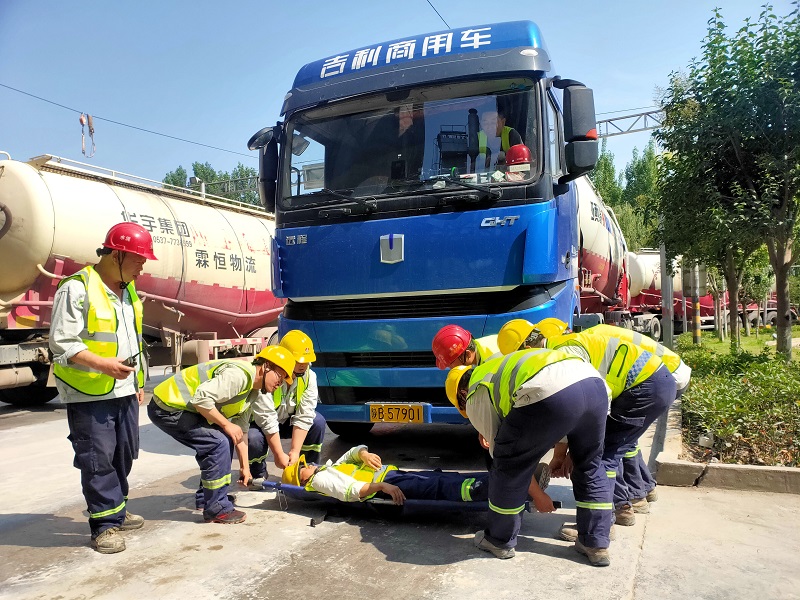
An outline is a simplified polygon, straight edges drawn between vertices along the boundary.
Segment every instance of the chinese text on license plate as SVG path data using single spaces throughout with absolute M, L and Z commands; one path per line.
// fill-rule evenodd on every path
M 375 422 L 408 423 L 423 423 L 423 406 L 418 404 L 369 404 L 370 416 L 370 421 Z

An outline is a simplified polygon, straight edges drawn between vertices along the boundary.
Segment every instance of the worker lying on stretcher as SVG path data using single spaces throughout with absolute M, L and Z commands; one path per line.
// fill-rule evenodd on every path
M 379 494 L 389 496 L 395 504 L 402 504 L 407 499 L 459 501 L 486 501 L 488 497 L 488 473 L 476 474 L 464 474 L 456 472 L 432 471 L 403 471 L 392 465 L 384 465 L 377 454 L 369 452 L 367 446 L 361 445 L 352 448 L 335 462 L 329 461 L 324 465 L 308 464 L 303 454 L 297 462 L 288 466 L 283 472 L 282 483 L 303 487 L 308 491 L 318 492 L 345 502 L 365 501 Z M 549 473 L 537 473 L 539 482 L 544 488 L 549 480 Z
M 308 464 L 302 454 L 297 462 L 290 465 L 283 471 L 282 483 L 305 487 L 307 491 L 318 492 L 345 502 L 365 501 L 379 494 L 385 494 L 396 504 L 403 504 L 406 499 L 444 500 L 453 501 L 485 501 L 488 497 L 488 474 L 470 475 L 453 472 L 433 471 L 403 472 L 393 465 L 383 465 L 380 457 L 376 454 L 369 452 L 367 446 L 361 445 L 352 448 L 335 462 L 328 461 L 325 465 Z

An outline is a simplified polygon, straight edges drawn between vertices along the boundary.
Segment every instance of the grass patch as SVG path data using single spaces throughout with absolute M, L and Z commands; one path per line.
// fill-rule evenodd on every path
M 715 457 L 722 462 L 740 464 L 800 466 L 800 363 L 793 361 L 789 364 L 775 358 L 774 348 L 762 348 L 757 354 L 744 350 L 732 352 L 727 342 L 714 344 L 711 335 L 703 337 L 701 346 L 693 346 L 691 334 L 683 334 L 678 339 L 678 353 L 693 370 L 691 385 L 682 400 L 684 446 L 695 459 L 708 460 Z M 698 437 L 710 433 L 713 438 L 713 448 L 699 447 Z

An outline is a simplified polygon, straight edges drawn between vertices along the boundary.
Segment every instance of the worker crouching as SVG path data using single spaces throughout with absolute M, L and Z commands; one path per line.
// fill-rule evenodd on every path
M 578 537 L 574 549 L 588 557 L 593 566 L 606 566 L 610 564 L 608 549 L 613 506 L 610 487 L 601 460 L 608 402 L 606 386 L 596 370 L 565 353 L 540 349 L 518 352 L 488 361 L 475 368 L 463 366 L 453 368 L 448 375 L 446 386 L 448 398 L 488 442 L 493 464 L 489 478 L 489 516 L 487 529 L 476 533 L 474 545 L 501 558 L 513 558 L 521 523 L 521 518 L 533 473 L 541 458 L 565 436 L 574 462 L 572 479 L 576 501 Z
M 247 486 L 252 478 L 249 469 L 247 438 L 251 403 L 260 401 L 285 381 L 290 382 L 296 361 L 289 352 L 279 346 L 269 346 L 260 352 L 251 363 L 241 360 L 214 360 L 184 369 L 155 387 L 153 398 L 148 407 L 148 414 L 153 424 L 182 444 L 194 450 L 202 474 L 197 506 L 203 509 L 204 521 L 230 524 L 243 522 L 247 516 L 244 512 L 235 509 L 227 493 L 231 480 L 232 451 L 235 446 L 240 466 L 239 484 Z

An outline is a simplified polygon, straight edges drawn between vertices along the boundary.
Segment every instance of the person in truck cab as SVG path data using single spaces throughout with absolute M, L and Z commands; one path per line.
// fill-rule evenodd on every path
M 310 367 L 316 359 L 313 344 L 309 336 L 299 330 L 291 330 L 284 335 L 279 344 L 296 359 L 291 379 L 270 393 L 263 395 L 252 407 L 252 425 L 249 430 L 247 439 L 250 459 L 250 468 L 253 476 L 252 489 L 261 489 L 266 472 L 266 458 L 271 450 L 276 467 L 283 469 L 296 462 L 302 452 L 312 463 L 319 460 L 326 428 L 326 420 L 316 409 L 319 398 L 316 375 Z M 288 455 L 282 448 L 281 439 L 291 439 Z
M 494 165 L 503 165 L 505 161 L 505 153 L 514 145 L 523 144 L 523 140 L 518 132 L 511 127 L 506 125 L 507 117 L 504 109 L 498 108 L 498 111 L 486 111 L 481 116 L 481 129 L 478 133 L 479 155 L 485 155 L 484 165 L 487 170 L 492 167 L 492 159 L 493 151 L 496 157 Z
M 123 222 L 110 227 L 101 249 L 96 250 L 100 260 L 95 266 L 88 266 L 60 282 L 54 298 L 49 343 L 53 356 L 56 385 L 62 401 L 66 405 L 69 436 L 75 455 L 74 466 L 80 470 L 82 490 L 88 509 L 92 548 L 100 553 L 109 554 L 125 551 L 125 541 L 117 533 L 142 528 L 145 519 L 127 511 L 128 478 L 139 449 L 139 406 L 144 400 L 144 363 L 142 335 L 143 305 L 135 290 L 134 280 L 140 275 L 147 260 L 155 260 L 152 237 L 146 229 L 132 222 Z

